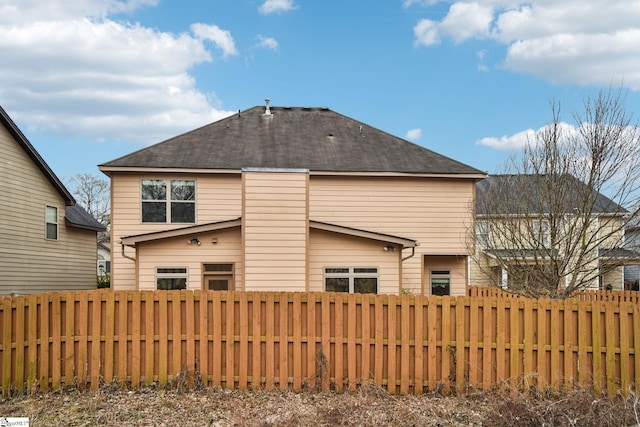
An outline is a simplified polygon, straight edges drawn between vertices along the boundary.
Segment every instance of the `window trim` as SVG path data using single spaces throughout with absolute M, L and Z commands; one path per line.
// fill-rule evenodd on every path
M 185 289 L 189 289 L 189 268 L 185 266 L 155 266 L 155 290 L 164 290 L 158 288 L 158 279 L 185 279 Z M 184 273 L 173 272 L 169 273 L 161 273 L 158 271 L 162 269 L 173 270 L 184 270 Z
M 197 224 L 197 179 L 161 178 L 145 177 L 140 179 L 139 187 L 140 191 L 139 197 L 140 205 L 140 224 Z M 172 185 L 174 181 L 186 181 L 193 182 L 194 190 L 194 197 L 193 201 L 183 200 L 172 200 Z M 163 181 L 165 186 L 165 200 L 147 199 L 143 199 L 143 182 L 146 180 L 159 181 Z M 144 221 L 143 207 L 144 203 L 155 203 L 163 202 L 165 205 L 165 221 L 159 222 Z M 193 221 L 185 222 L 172 222 L 172 203 L 189 204 L 193 204 L 194 214 Z
M 59 208 L 56 206 L 46 204 L 45 207 L 45 228 L 44 232 L 45 236 L 45 240 L 54 241 L 59 241 Z M 55 222 L 49 222 L 48 213 L 49 215 L 49 209 L 55 209 Z M 55 237 L 49 237 L 49 225 L 55 225 Z
M 345 266 L 330 266 L 326 267 L 323 267 L 323 292 L 327 292 L 326 287 L 326 278 L 348 278 L 349 282 L 349 287 L 348 294 L 355 294 L 355 279 L 364 278 L 376 278 L 376 290 L 375 294 L 378 295 L 380 290 L 380 271 L 378 267 L 368 266 L 347 267 Z M 327 272 L 327 270 L 331 270 L 336 269 L 347 270 L 347 272 Z M 372 270 L 375 269 L 375 272 L 369 272 L 355 271 L 358 270 Z

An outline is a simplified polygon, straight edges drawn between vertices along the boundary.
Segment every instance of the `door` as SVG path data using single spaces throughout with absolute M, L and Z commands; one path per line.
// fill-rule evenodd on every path
M 203 279 L 202 281 L 204 290 L 215 290 L 217 291 L 234 290 L 234 268 L 233 264 L 203 264 Z

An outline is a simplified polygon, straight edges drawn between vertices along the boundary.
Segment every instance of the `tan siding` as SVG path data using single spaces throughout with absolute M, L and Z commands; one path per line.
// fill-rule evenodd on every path
M 403 263 L 403 287 L 416 294 L 420 293 L 423 286 L 422 255 L 464 255 L 468 253 L 465 237 L 467 227 L 473 223 L 472 201 L 475 183 L 471 180 L 461 179 L 457 180 L 449 179 L 374 177 L 324 177 L 312 176 L 310 183 L 310 219 L 400 236 L 417 240 L 422 244 L 416 250 L 416 255 Z
M 32 293 L 55 290 L 72 289 L 88 289 L 96 287 L 96 267 L 97 253 L 95 232 L 65 227 L 65 201 L 40 170 L 4 127 L 0 127 L 0 184 L 2 188 L 0 195 L 0 269 L 0 294 L 21 293 Z M 45 209 L 46 205 L 58 207 L 58 241 L 45 240 Z
M 187 238 L 179 237 L 141 244 L 138 252 L 140 283 L 140 289 L 155 289 L 156 267 L 188 267 L 188 289 L 202 289 L 202 263 L 234 263 L 234 269 L 236 289 L 240 290 L 243 274 L 243 264 L 241 254 L 240 228 L 235 228 L 217 232 L 197 234 L 202 245 L 188 245 Z M 211 243 L 213 238 L 218 239 L 216 244 Z
M 399 281 L 400 273 L 399 269 L 400 261 L 400 252 L 384 252 L 385 243 L 317 230 L 312 230 L 310 234 L 309 257 L 309 291 L 324 291 L 324 267 L 377 267 L 379 276 L 378 287 L 378 292 L 382 294 L 396 294 L 400 293 Z
M 244 201 L 243 212 L 243 236 L 245 267 L 245 290 L 281 290 L 306 291 L 308 226 L 307 207 L 308 174 L 295 172 L 243 172 Z M 282 246 L 280 242 L 288 242 Z M 267 246 L 265 242 L 272 242 Z
M 112 286 L 116 289 L 137 289 L 138 285 L 136 281 L 135 262 L 121 256 L 122 249 L 119 242 L 122 237 L 188 226 L 190 224 L 142 224 L 141 219 L 141 197 L 140 192 L 142 179 L 196 179 L 196 223 L 201 224 L 237 218 L 241 216 L 241 182 L 240 175 L 220 175 L 196 174 L 192 175 L 160 174 L 126 174 L 113 174 L 111 181 L 112 201 L 112 221 L 111 225 L 112 235 Z M 126 254 L 135 258 L 135 252 L 133 248 L 126 248 Z M 150 284 L 141 282 L 141 287 L 155 286 L 155 281 Z
M 425 277 L 426 279 L 425 294 L 429 294 L 431 285 L 431 270 L 449 270 L 450 272 L 451 284 L 450 291 L 452 295 L 465 295 L 467 288 L 467 267 L 466 258 L 453 256 L 425 256 Z

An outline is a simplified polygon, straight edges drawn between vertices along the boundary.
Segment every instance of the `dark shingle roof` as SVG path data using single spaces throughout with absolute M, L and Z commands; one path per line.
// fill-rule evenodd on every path
M 533 213 L 548 213 L 549 209 L 545 205 L 554 196 L 559 197 L 556 201 L 565 213 L 572 213 L 581 206 L 590 190 L 586 184 L 571 175 L 566 174 L 558 175 L 554 182 L 553 177 L 549 176 L 532 174 L 515 174 L 513 175 L 494 175 L 476 183 L 476 213 L 480 215 L 498 214 Z M 629 211 L 602 194 L 592 190 L 591 197 L 593 197 L 593 214 L 623 214 Z M 552 185 L 556 183 L 555 191 L 545 189 L 546 185 Z M 499 209 L 504 206 L 504 211 L 498 212 L 488 212 L 489 209 Z M 508 203 L 501 205 L 498 201 L 507 199 Z M 517 206 L 519 212 L 507 212 Z M 557 187 L 559 185 L 566 187 L 561 192 Z
M 265 115 L 265 107 L 255 107 L 104 164 L 100 168 L 119 167 L 210 169 L 275 168 L 306 169 L 313 171 L 348 172 L 385 172 L 435 174 L 484 174 L 484 172 L 325 108 L 271 107 L 271 115 Z
M 65 219 L 71 227 L 80 228 L 96 231 L 104 231 L 107 229 L 99 222 L 80 205 L 74 205 L 72 206 L 67 206 L 66 209 Z

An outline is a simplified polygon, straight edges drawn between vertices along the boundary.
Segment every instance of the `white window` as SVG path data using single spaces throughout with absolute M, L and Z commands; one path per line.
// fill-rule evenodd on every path
M 431 295 L 437 295 L 441 296 L 446 295 L 450 295 L 450 270 L 431 270 L 430 274 L 431 278 Z
M 485 220 L 481 220 L 476 222 L 476 244 L 480 246 L 487 246 L 489 242 L 490 222 Z
M 141 207 L 143 223 L 195 223 L 195 180 L 174 180 L 152 179 L 143 179 L 141 183 L 141 191 L 142 205 Z
M 156 288 L 159 290 L 165 290 L 186 289 L 187 284 L 188 272 L 186 267 L 158 267 L 156 270 Z
M 97 264 L 98 276 L 103 277 L 106 275 L 110 274 L 110 260 L 99 254 L 98 255 Z
M 378 293 L 378 267 L 330 267 L 324 269 L 324 274 L 325 292 L 331 292 L 362 293 Z
M 550 231 L 549 222 L 546 220 L 532 220 L 532 227 L 534 242 L 537 246 L 550 246 Z
M 46 222 L 45 237 L 49 240 L 58 240 L 58 211 L 57 207 L 50 206 L 46 206 L 46 215 L 45 213 Z

